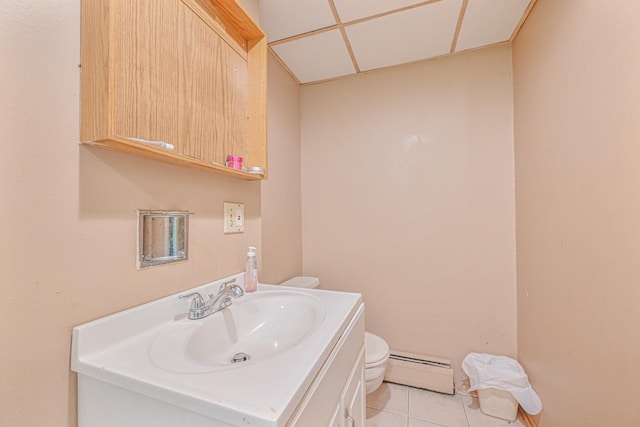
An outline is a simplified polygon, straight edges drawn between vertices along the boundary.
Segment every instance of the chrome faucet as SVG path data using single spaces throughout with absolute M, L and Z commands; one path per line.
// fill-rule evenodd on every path
M 240 297 L 244 295 L 243 289 L 235 283 L 235 279 L 222 283 L 217 294 L 209 294 L 209 300 L 205 303 L 204 299 L 200 293 L 196 292 L 185 295 L 180 295 L 179 298 L 182 299 L 192 298 L 189 312 L 188 319 L 192 320 L 196 320 L 204 318 L 227 307 L 232 304 L 232 299 Z

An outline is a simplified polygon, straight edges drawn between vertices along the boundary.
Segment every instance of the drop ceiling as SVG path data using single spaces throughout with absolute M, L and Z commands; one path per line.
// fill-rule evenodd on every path
M 270 49 L 300 84 L 317 82 L 386 67 L 428 59 L 507 42 L 513 39 L 536 0 L 432 0 L 426 1 L 404 0 L 260 0 L 260 23 L 267 36 Z

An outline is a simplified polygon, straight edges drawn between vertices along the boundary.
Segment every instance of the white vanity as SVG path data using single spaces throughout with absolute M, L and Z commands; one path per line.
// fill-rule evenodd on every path
M 364 358 L 364 307 L 360 294 L 260 285 L 258 292 L 239 297 L 229 306 L 202 319 L 192 320 L 187 318 L 191 302 L 178 299 L 178 294 L 145 304 L 77 327 L 73 329 L 72 370 L 78 373 L 78 427 L 147 427 L 290 426 L 307 427 L 324 426 L 365 427 Z M 198 292 L 203 295 L 216 293 L 222 283 L 234 279 L 241 285 L 242 274 L 214 282 L 182 293 Z

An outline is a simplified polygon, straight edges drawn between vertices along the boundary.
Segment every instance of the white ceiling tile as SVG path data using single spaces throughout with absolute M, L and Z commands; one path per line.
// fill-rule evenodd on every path
M 530 0 L 469 0 L 467 8 L 456 47 L 456 51 L 459 51 L 489 45 L 508 40 L 529 5 Z
M 286 64 L 301 83 L 305 83 L 328 79 L 349 74 L 356 72 L 339 30 L 332 30 L 284 43 L 272 46 L 273 50 Z
M 334 3 L 341 21 L 345 23 L 358 19 L 379 14 L 423 2 L 425 0 L 334 0 Z
M 327 27 L 337 24 L 327 0 L 260 0 L 260 19 L 262 28 L 266 33 L 268 42 L 275 41 Z
M 424 59 L 449 53 L 462 4 L 462 0 L 444 0 L 390 15 L 345 27 L 358 64 L 361 70 L 369 70 L 414 61 Z

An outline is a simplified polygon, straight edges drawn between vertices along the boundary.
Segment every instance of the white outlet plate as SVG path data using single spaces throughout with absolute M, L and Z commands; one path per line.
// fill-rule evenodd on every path
M 228 202 L 224 202 L 224 234 L 236 233 L 240 233 L 244 232 L 244 204 Z

